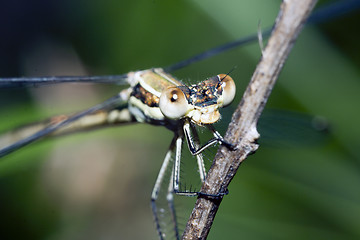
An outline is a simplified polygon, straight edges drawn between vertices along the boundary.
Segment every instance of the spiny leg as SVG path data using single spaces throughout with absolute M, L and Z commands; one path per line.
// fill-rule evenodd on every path
M 171 160 L 172 153 L 175 147 L 176 140 L 178 139 L 178 135 L 175 135 L 166 154 L 165 158 L 163 162 L 157 178 L 152 192 L 151 199 L 151 205 L 156 226 L 157 231 L 160 238 L 160 239 L 164 239 L 163 237 L 163 233 L 162 233 L 159 219 L 157 211 L 156 201 L 158 197 L 162 182 L 163 182 L 165 174 Z M 174 211 L 172 207 L 170 211 Z M 174 171 L 173 169 L 172 172 Z
M 196 196 L 200 193 L 196 192 L 186 191 L 180 191 L 179 185 L 180 177 L 180 172 L 181 150 L 181 146 L 183 139 L 183 135 L 184 133 L 188 144 L 189 149 L 192 154 L 196 156 L 200 177 L 202 184 L 205 180 L 206 174 L 203 157 L 201 153 L 202 151 L 216 142 L 216 140 L 212 143 L 207 145 L 200 148 L 200 140 L 194 125 L 185 119 L 183 129 L 178 131 L 179 136 L 176 146 L 176 155 L 175 159 L 174 168 L 175 172 L 173 180 L 174 184 L 174 192 L 178 195 L 192 196 Z M 201 149 L 201 151 L 195 150 L 197 149 Z
M 219 133 L 220 139 L 217 135 L 216 136 L 212 130 L 214 130 L 213 128 L 209 128 L 213 133 L 215 137 L 211 139 L 206 143 L 203 146 L 196 148 L 192 140 L 190 126 L 191 124 L 188 120 L 184 121 L 183 129 L 188 145 L 190 151 L 192 155 L 196 155 L 200 153 L 209 147 L 218 142 L 222 144 L 228 145 L 228 143 L 224 141 L 224 140 Z
M 174 169 L 173 167 L 169 183 L 167 195 L 166 199 L 167 199 L 169 209 L 170 209 L 172 217 L 174 229 L 176 239 L 179 239 L 179 235 L 177 219 L 174 203 L 174 190 L 173 179 L 174 173 Z
M 227 193 L 217 195 L 213 195 L 199 192 L 185 192 L 180 191 L 179 183 L 180 181 L 180 175 L 181 153 L 184 134 L 188 144 L 190 152 L 197 157 L 197 160 L 201 181 L 204 182 L 206 175 L 203 158 L 201 152 L 210 146 L 218 142 L 227 144 L 218 132 L 214 128 L 210 127 L 209 128 L 212 132 L 215 138 L 208 141 L 204 146 L 200 147 L 200 141 L 195 127 L 188 121 L 184 121 L 183 129 L 180 129 L 173 139 L 157 178 L 152 195 L 152 207 L 157 229 L 161 240 L 163 237 L 157 213 L 156 200 L 158 197 L 159 190 L 165 174 L 166 169 L 168 166 L 171 158 L 171 154 L 175 147 L 175 158 L 168 189 L 167 198 L 168 203 L 171 213 L 174 225 L 175 237 L 179 240 L 179 236 L 175 211 L 173 194 L 189 196 L 197 196 L 201 195 L 209 197 L 217 197 L 222 196 Z
M 203 146 L 199 147 L 200 144 L 196 129 L 195 128 L 191 122 L 187 120 L 184 121 L 183 129 L 188 145 L 190 151 L 192 155 L 199 156 L 201 156 L 201 158 L 202 164 L 199 164 L 199 169 L 200 172 L 203 166 L 203 170 L 205 173 L 205 170 L 204 165 L 201 152 L 203 151 L 214 144 L 218 142 L 224 145 L 230 149 L 232 150 L 235 149 L 233 145 L 225 141 L 221 135 L 214 128 L 211 124 L 206 125 L 209 130 L 213 133 L 214 137 L 207 142 Z M 210 194 L 199 192 L 176 192 L 176 187 L 175 189 L 175 193 L 182 195 L 193 196 L 204 196 L 213 198 L 217 198 L 225 195 L 229 192 L 227 190 L 224 192 L 217 194 Z M 198 158 L 198 163 L 199 163 L 199 159 Z
M 174 166 L 173 185 L 173 189 L 174 193 L 178 195 L 193 196 L 197 196 L 197 193 L 195 192 L 180 191 L 179 183 L 180 181 L 180 172 L 181 156 L 182 144 L 184 136 L 182 130 L 183 129 L 179 129 L 178 134 L 179 137 L 176 140 L 175 159 Z
M 173 187 L 174 193 L 178 194 L 181 193 L 179 189 L 180 189 L 179 185 L 180 181 L 180 173 L 181 155 L 182 145 L 183 139 L 183 135 L 181 131 L 179 131 L 179 136 L 176 140 L 175 159 L 174 166 L 173 183 Z
M 198 167 L 199 172 L 201 181 L 202 183 L 205 181 L 206 175 L 206 171 L 202 153 L 200 153 L 196 155 Z M 189 142 L 193 141 L 193 144 L 194 148 L 199 148 L 200 146 L 200 142 L 198 134 L 196 129 L 194 125 L 190 123 L 190 128 L 193 134 L 192 135 L 192 139 L 189 139 L 188 142 Z
M 235 146 L 232 144 L 224 140 L 224 139 L 221 135 L 213 126 L 214 125 L 208 124 L 210 125 L 206 125 L 208 129 L 212 132 L 215 138 L 218 139 L 218 140 L 221 144 L 225 146 L 229 149 L 231 150 L 235 150 Z

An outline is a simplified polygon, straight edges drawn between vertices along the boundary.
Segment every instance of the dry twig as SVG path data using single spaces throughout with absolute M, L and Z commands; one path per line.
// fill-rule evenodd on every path
M 225 192 L 229 184 L 241 163 L 248 155 L 256 150 L 258 146 L 255 142 L 259 135 L 256 128 L 257 122 L 262 112 L 282 67 L 297 37 L 317 0 L 283 0 L 276 22 L 261 59 L 256 69 L 240 103 L 233 116 L 225 137 L 227 141 L 234 143 L 238 148 L 234 151 L 230 151 L 225 147 L 220 147 L 206 180 L 202 187 L 201 192 L 214 195 Z M 195 207 L 188 222 L 182 239 L 206 239 L 209 232 L 216 213 L 221 202 L 221 198 L 213 199 L 209 197 L 207 198 L 202 196 L 197 199 Z

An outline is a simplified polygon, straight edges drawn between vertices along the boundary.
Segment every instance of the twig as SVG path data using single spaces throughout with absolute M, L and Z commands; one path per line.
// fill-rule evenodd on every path
M 248 155 L 256 150 L 258 146 L 255 142 L 259 135 L 256 128 L 257 122 L 262 112 L 278 76 L 291 49 L 306 20 L 315 4 L 317 0 L 283 0 L 270 38 L 269 39 L 260 61 L 244 94 L 243 98 L 233 116 L 225 137 L 226 140 L 236 144 L 236 150 L 231 151 L 224 147 L 220 147 L 206 179 L 202 187 L 201 192 L 212 195 L 226 192 L 229 185 L 242 161 L 244 161 Z M 209 232 L 215 216 L 222 199 L 201 196 L 197 200 L 195 206 L 185 229 L 182 239 L 206 239 Z

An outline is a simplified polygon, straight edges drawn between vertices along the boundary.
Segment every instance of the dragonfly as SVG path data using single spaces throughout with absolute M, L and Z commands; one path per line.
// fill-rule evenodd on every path
M 194 58 L 184 63 L 180 63 L 164 70 L 160 68 L 139 71 L 117 76 L 73 77 L 12 78 L 2 79 L 0 87 L 15 86 L 26 86 L 70 82 L 79 82 L 127 84 L 131 86 L 104 102 L 77 114 L 68 116 L 64 115 L 54 117 L 44 122 L 15 130 L 15 134 L 7 135 L 11 138 L 20 138 L 18 141 L 0 150 L 0 157 L 7 155 L 41 138 L 52 134 L 59 135 L 81 130 L 94 128 L 100 126 L 121 124 L 127 122 L 141 122 L 164 126 L 174 132 L 174 135 L 155 184 L 151 197 L 154 216 L 160 238 L 163 236 L 157 218 L 156 202 L 160 185 L 163 179 L 165 170 L 170 162 L 171 155 L 175 152 L 175 159 L 168 190 L 169 196 L 169 205 L 172 205 L 172 194 L 189 195 L 197 196 L 199 192 L 183 192 L 179 190 L 181 147 L 185 138 L 191 154 L 196 156 L 201 182 L 205 179 L 206 173 L 201 153 L 210 146 L 219 143 L 231 148 L 231 144 L 226 142 L 212 125 L 220 119 L 219 108 L 229 105 L 235 96 L 235 83 L 228 74 L 220 74 L 195 85 L 188 86 L 177 80 L 167 72 L 180 68 L 193 61 Z M 201 147 L 195 129 L 195 125 L 203 126 L 209 129 L 214 137 Z M 249 41 L 253 41 L 253 36 L 239 41 L 235 45 Z M 29 129 L 36 132 L 28 136 L 21 135 Z M 176 232 L 177 239 L 180 233 Z M 216 54 L 220 53 L 217 49 Z

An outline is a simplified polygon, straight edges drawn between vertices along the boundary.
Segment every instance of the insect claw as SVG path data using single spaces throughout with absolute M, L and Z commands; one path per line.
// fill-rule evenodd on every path
M 211 194 L 202 192 L 198 192 L 198 197 L 201 197 L 213 200 L 217 200 L 221 198 L 229 193 L 228 189 L 227 189 L 224 191 L 220 192 L 216 194 Z
M 221 144 L 228 148 L 228 149 L 232 151 L 237 150 L 237 149 L 236 145 L 235 145 L 224 140 L 220 142 L 222 143 Z

